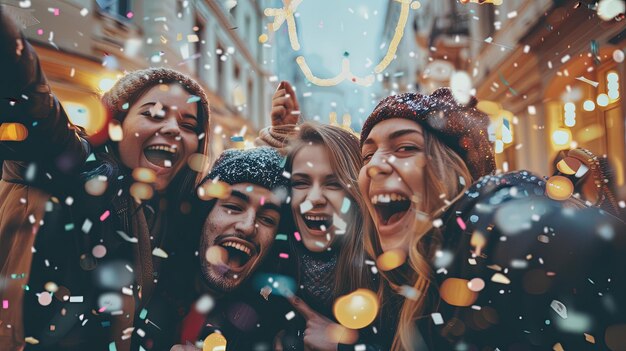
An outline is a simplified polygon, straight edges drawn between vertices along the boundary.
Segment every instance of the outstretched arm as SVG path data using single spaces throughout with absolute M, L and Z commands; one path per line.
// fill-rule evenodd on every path
M 52 92 L 40 64 L 38 56 L 9 15 L 7 6 L 0 6 L 0 72 L 3 82 L 0 86 L 0 121 L 5 129 L 12 128 L 21 132 L 1 133 L 0 148 L 0 160 L 32 161 L 52 172 L 68 173 L 80 169 L 89 151 L 88 143 L 81 136 L 83 130 L 71 124 L 66 113 Z
M 265 145 L 280 149 L 284 148 L 287 144 L 288 138 L 296 132 L 296 127 L 300 120 L 300 108 L 293 88 L 288 81 L 281 81 L 272 99 L 272 106 L 271 115 L 272 125 L 263 129 L 259 132 L 259 136 L 255 141 L 255 145 Z

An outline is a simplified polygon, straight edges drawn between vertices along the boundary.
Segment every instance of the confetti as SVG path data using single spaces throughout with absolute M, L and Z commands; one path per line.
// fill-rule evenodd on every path
M 287 259 L 289 258 L 289 254 L 285 253 L 281 253 L 280 252 L 279 257 L 283 259 Z
M 578 77 L 575 78 L 578 80 L 584 82 L 588 84 L 589 84 L 594 87 L 598 87 L 599 83 L 588 79 L 582 76 Z
M 39 344 L 39 340 L 33 337 L 29 336 L 24 339 L 25 342 L 32 345 L 36 345 Z
M 392 249 L 394 250 L 389 250 L 377 257 L 376 263 L 377 267 L 382 271 L 389 271 L 399 267 L 406 261 L 406 252 L 401 249 Z
M 4 309 L 8 309 L 9 307 L 9 301 L 7 300 L 3 300 L 2 307 Z
M 510 279 L 501 273 L 496 273 L 492 276 L 491 281 L 502 284 L 510 284 Z
M 565 305 L 559 301 L 557 300 L 553 300 L 550 305 L 550 306 L 561 318 L 566 319 L 567 319 L 567 309 Z
M 97 258 L 101 258 L 105 256 L 107 252 L 107 250 L 105 246 L 103 245 L 96 245 L 92 250 L 92 255 Z
M 19 123 L 2 123 L 0 126 L 0 140 L 5 141 L 22 141 L 26 139 L 28 135 L 28 131 L 25 126 Z
M 133 243 L 137 243 L 138 241 L 138 239 L 137 238 L 128 236 L 125 232 L 121 231 L 117 231 L 117 234 L 121 236 L 124 240 Z M 104 213 L 106 213 L 108 217 L 109 210 L 108 212 L 108 210 Z M 102 221 L 102 216 L 101 219 Z
M 314 207 L 312 203 L 308 200 L 305 201 L 299 205 L 301 215 L 309 211 Z
M 448 278 L 440 285 L 440 294 L 442 299 L 447 303 L 454 306 L 465 307 L 472 305 L 476 300 L 479 294 L 470 290 L 468 287 L 469 280 L 457 278 Z
M 83 301 L 83 296 L 70 296 L 69 298 L 69 302 L 72 303 L 82 303 Z
M 298 240 L 298 242 L 302 240 L 301 237 L 300 233 L 298 232 L 294 232 L 294 236 L 296 240 L 297 242 Z
M 121 123 L 117 120 L 111 120 L 108 125 L 108 129 L 109 137 L 112 141 L 121 141 L 123 138 L 123 131 Z
M 444 321 L 442 315 L 439 313 L 433 313 L 432 312 L 431 317 L 435 325 L 440 325 L 444 323 Z
M 288 321 L 289 320 L 293 319 L 296 315 L 294 311 L 291 311 L 289 312 L 285 315 L 285 317 Z
M 52 295 L 50 292 L 46 291 L 39 293 L 38 296 L 38 303 L 43 306 L 47 306 L 51 304 L 52 300 Z
M 162 258 L 168 258 L 168 254 L 162 249 L 157 247 L 155 247 L 152 252 L 153 255 Z

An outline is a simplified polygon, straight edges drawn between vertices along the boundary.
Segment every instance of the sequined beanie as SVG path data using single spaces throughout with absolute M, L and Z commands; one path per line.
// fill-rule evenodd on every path
M 209 108 L 208 99 L 202 87 L 193 79 L 189 76 L 180 72 L 164 67 L 156 67 L 140 70 L 132 71 L 120 78 L 112 88 L 102 96 L 102 101 L 106 109 L 111 113 L 111 117 L 120 121 L 123 120 L 130 107 L 139 97 L 149 89 L 160 84 L 164 84 L 179 83 L 189 92 L 197 97 L 200 110 L 205 118 L 204 122 L 209 123 L 209 119 L 210 113 Z
M 462 105 L 456 102 L 449 88 L 439 88 L 430 95 L 425 95 L 413 93 L 405 93 L 387 97 L 380 102 L 366 120 L 362 128 L 360 142 L 362 147 L 373 127 L 380 122 L 392 118 L 405 118 L 416 122 L 436 136 L 447 146 L 459 155 L 466 164 L 472 176 L 476 180 L 485 175 L 493 173 L 495 169 L 495 158 L 492 146 L 488 138 L 489 117 L 476 108 L 477 99 L 473 96 L 467 105 Z
M 284 159 L 275 148 L 264 146 L 246 150 L 236 149 L 229 149 L 224 151 L 216 161 L 210 173 L 205 178 L 202 182 L 211 181 L 217 178 L 221 181 L 231 185 L 243 183 L 251 183 L 272 190 L 282 186 L 286 188 L 288 184 L 288 179 L 283 176 L 284 168 Z

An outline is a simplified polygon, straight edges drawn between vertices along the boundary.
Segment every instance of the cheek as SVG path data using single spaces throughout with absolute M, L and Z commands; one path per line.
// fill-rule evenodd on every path
M 194 133 L 190 133 L 190 135 L 184 137 L 185 150 L 187 154 L 195 153 L 195 152 L 200 150 L 198 150 L 200 142 L 199 143 L 198 136 Z
M 359 173 L 358 178 L 358 183 L 359 189 L 362 195 L 365 196 L 367 195 L 369 180 L 366 173 L 366 167 L 362 167 Z

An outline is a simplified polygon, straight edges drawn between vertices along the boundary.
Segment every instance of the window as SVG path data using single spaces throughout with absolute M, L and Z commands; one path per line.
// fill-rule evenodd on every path
M 102 11 L 108 14 L 113 15 L 117 17 L 127 18 L 127 14 L 131 9 L 131 5 L 132 0 L 96 0 L 97 5 L 99 6 Z

